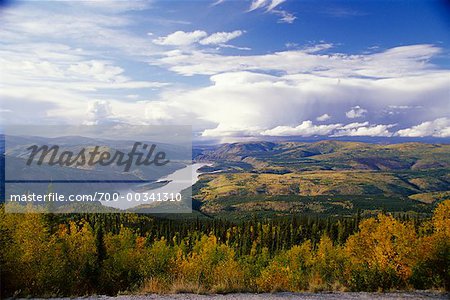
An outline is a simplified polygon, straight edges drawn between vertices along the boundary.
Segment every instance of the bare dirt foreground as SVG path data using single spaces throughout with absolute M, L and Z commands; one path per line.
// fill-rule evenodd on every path
M 158 295 L 153 294 L 147 295 L 126 295 L 114 297 L 102 296 L 93 296 L 78 298 L 58 298 L 56 299 L 71 300 L 77 299 L 82 300 L 150 300 L 154 299 L 171 300 L 193 299 L 208 300 L 238 300 L 242 299 L 259 300 L 277 300 L 294 299 L 315 300 L 324 299 L 328 300 L 339 299 L 351 300 L 362 299 L 393 300 L 394 299 L 450 299 L 450 294 L 446 293 L 426 292 L 404 292 L 382 293 L 350 292 L 346 292 L 344 293 L 272 293 L 255 294 L 247 293 L 239 293 L 220 295 L 215 294 L 211 295 L 184 294 Z

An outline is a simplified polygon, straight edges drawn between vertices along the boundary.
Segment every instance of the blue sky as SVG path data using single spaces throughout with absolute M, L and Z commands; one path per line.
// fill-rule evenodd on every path
M 306 1 L 300 0 L 198 1 L 156 1 L 47 1 L 7 1 L 0 7 L 0 97 L 2 101 L 0 112 L 4 124 L 184 124 L 192 125 L 197 138 L 227 141 L 246 138 L 259 139 L 271 136 L 315 136 L 450 137 L 450 4 L 446 1 Z

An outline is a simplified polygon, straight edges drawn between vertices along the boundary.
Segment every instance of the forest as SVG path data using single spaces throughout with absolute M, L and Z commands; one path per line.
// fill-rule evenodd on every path
M 0 253 L 1 287 L 2 297 L 55 296 L 79 296 L 95 294 L 114 295 L 128 293 L 179 293 L 184 292 L 203 293 L 305 291 L 376 291 L 422 289 L 450 290 L 450 199 L 439 204 L 430 218 L 418 218 L 405 214 L 381 213 L 374 217 L 361 217 L 360 213 L 350 217 L 326 218 L 296 215 L 284 218 L 262 219 L 254 218 L 239 222 L 216 219 L 166 220 L 139 214 L 63 214 L 33 213 L 33 207 L 26 208 L 31 213 L 19 214 L 5 213 L 2 207 L 0 214 L 0 233 L 2 249 Z

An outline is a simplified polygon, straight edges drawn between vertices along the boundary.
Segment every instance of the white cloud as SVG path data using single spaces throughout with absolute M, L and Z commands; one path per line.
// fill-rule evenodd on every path
M 320 52 L 324 50 L 331 49 L 333 46 L 333 44 L 329 43 L 325 43 L 323 42 L 321 43 L 307 46 L 302 49 L 302 52 L 310 54 L 312 54 Z
M 372 136 L 372 137 L 376 136 L 389 137 L 394 134 L 388 130 L 395 125 L 390 124 L 388 125 L 379 124 L 381 125 L 362 126 L 356 127 L 354 125 L 358 123 L 353 123 L 342 127 L 331 136 L 339 137 L 340 136 Z M 369 123 L 359 123 L 366 125 Z
M 226 44 L 220 44 L 220 47 L 225 48 L 230 48 L 240 50 L 248 51 L 252 50 L 251 48 L 247 47 L 242 47 Z
M 279 5 L 286 1 L 287 0 L 272 0 L 268 6 L 267 9 L 267 11 L 271 11 L 272 10 Z
M 11 49 L 4 47 L 0 51 L 0 64 L 2 67 L 2 72 L 3 90 L 14 89 L 22 90 L 25 85 L 29 89 L 47 87 L 69 91 L 94 91 L 100 89 L 117 89 L 152 88 L 161 87 L 167 85 L 166 83 L 143 81 L 135 81 L 124 75 L 124 69 L 116 65 L 110 61 L 105 61 L 89 59 L 89 54 L 79 50 L 57 44 L 43 44 L 27 45 L 18 44 L 16 49 Z M 33 47 L 35 53 L 30 53 L 25 46 Z
M 357 103 L 366 110 L 366 121 L 347 124 L 335 129 L 333 133 L 340 132 L 347 135 L 370 135 L 389 136 L 389 125 L 384 124 L 411 122 L 411 116 L 405 115 L 405 119 L 386 120 L 380 112 L 390 105 L 407 105 L 414 106 L 424 102 L 429 107 L 440 107 L 435 112 L 430 110 L 429 115 L 444 113 L 443 108 L 450 114 L 450 108 L 444 104 L 448 99 L 448 82 L 442 72 L 413 76 L 375 80 L 371 78 L 337 78 L 306 74 L 284 75 L 272 75 L 253 72 L 225 72 L 210 77 L 211 84 L 205 87 L 164 93 L 160 99 L 167 113 L 183 117 L 177 122 L 188 122 L 207 136 L 236 136 L 257 135 L 262 132 L 286 125 L 276 130 L 281 131 L 295 132 L 300 129 L 307 132 L 302 126 L 298 129 L 290 124 L 301 124 L 306 120 L 313 120 L 317 118 L 317 111 L 329 110 L 333 112 L 334 125 L 346 124 L 348 107 Z M 420 118 L 426 118 L 428 114 L 422 114 Z M 431 102 L 429 96 L 433 95 Z
M 332 45 L 327 43 L 323 43 L 300 50 L 284 51 L 261 55 L 229 56 L 198 51 L 175 51 L 167 52 L 159 61 L 152 63 L 158 65 L 167 67 L 171 70 L 180 74 L 190 76 L 197 74 L 202 75 L 211 75 L 224 72 L 241 71 L 245 70 L 250 71 L 259 70 L 283 72 L 287 74 L 295 74 L 299 73 L 338 78 L 354 77 L 391 78 L 402 78 L 406 76 L 419 75 L 433 71 L 438 72 L 433 66 L 427 62 L 432 56 L 440 52 L 440 48 L 430 45 L 417 45 L 398 47 L 377 53 L 358 55 L 349 55 L 338 53 L 323 55 L 320 51 L 330 49 Z
M 211 129 L 207 129 L 203 131 L 201 136 L 204 137 L 214 138 L 221 137 L 221 138 L 228 137 L 252 137 L 256 136 L 260 134 L 258 128 L 249 128 L 243 129 L 239 127 L 228 127 L 219 125 L 218 127 Z
M 280 23 L 288 23 L 290 24 L 294 22 L 296 18 L 293 14 L 285 10 L 274 9 L 277 7 L 281 4 L 285 2 L 287 0 L 253 0 L 247 12 L 251 12 L 260 9 L 264 9 L 265 11 L 279 16 L 281 18 L 277 21 Z
M 296 127 L 286 126 L 278 126 L 272 129 L 261 132 L 262 135 L 273 136 L 301 136 L 306 137 L 318 135 L 328 135 L 332 133 L 336 129 L 342 126 L 341 124 L 317 125 L 313 125 L 312 121 L 304 121 Z
M 102 1 L 86 1 L 74 3 L 65 1 L 53 1 L 51 6 L 44 7 L 36 5 L 31 2 L 25 2 L 18 6 L 12 5 L 2 10 L 2 27 L 0 31 L 0 40 L 10 43 L 26 43 L 32 41 L 44 41 L 62 39 L 68 39 L 91 49 L 102 48 L 108 48 L 108 52 L 118 50 L 127 54 L 140 56 L 157 51 L 156 47 L 145 38 L 123 29 L 134 22 L 128 15 L 122 12 L 146 7 L 147 4 L 141 1 L 134 1 L 128 4 L 123 1 L 114 1 L 110 2 Z M 89 9 L 86 9 L 85 5 L 89 5 Z
M 284 10 L 271 10 L 272 13 L 276 14 L 281 17 L 280 18 L 278 21 L 278 23 L 286 23 L 291 24 L 298 18 L 291 13 Z
M 222 4 L 225 0 L 219 0 L 215 1 L 215 2 L 210 5 L 213 6 L 214 6 Z
M 322 122 L 330 119 L 332 117 L 328 114 L 326 113 L 316 118 L 316 120 Z
M 395 125 L 371 125 L 367 122 L 361 123 L 351 123 L 346 125 L 338 124 L 315 125 L 310 121 L 303 121 L 301 124 L 295 127 L 287 126 L 278 126 L 272 129 L 263 131 L 261 134 L 271 136 L 301 136 L 305 137 L 314 136 L 322 136 L 329 135 L 334 137 L 349 136 L 379 136 L 388 137 L 394 135 L 388 130 Z
M 362 127 L 369 125 L 369 122 L 362 122 L 364 123 L 354 122 L 356 123 L 352 123 L 346 124 L 346 125 L 339 128 L 339 129 L 344 130 L 348 130 L 357 128 Z
M 333 121 L 338 124 L 346 124 L 345 114 L 351 106 L 358 106 L 368 111 L 364 117 L 372 124 L 400 123 L 409 125 L 411 121 L 420 122 L 431 120 L 450 112 L 448 105 L 448 72 L 444 70 L 426 69 L 413 69 L 400 77 L 382 78 L 360 78 L 352 76 L 352 70 L 345 70 L 340 74 L 323 74 L 321 70 L 310 72 L 299 71 L 286 74 L 263 74 L 277 62 L 272 55 L 261 55 L 248 61 L 249 65 L 237 68 L 255 67 L 251 72 L 226 72 L 210 76 L 211 84 L 204 87 L 166 91 L 158 99 L 159 104 L 153 104 L 155 99 L 148 97 L 148 106 L 157 112 L 145 112 L 145 104 L 135 106 L 125 95 L 122 104 L 118 101 L 111 104 L 118 117 L 129 115 L 131 119 L 150 123 L 182 123 L 191 124 L 206 136 L 233 136 L 258 135 L 264 131 L 292 124 L 300 124 L 306 120 L 316 120 L 318 111 L 333 111 Z M 27 52 L 23 53 L 1 52 L 9 58 L 5 65 L 0 94 L 1 98 L 18 99 L 25 98 L 40 103 L 48 102 L 52 104 L 45 113 L 53 116 L 57 114 L 73 120 L 85 119 L 85 108 L 88 102 L 99 97 L 86 94 L 101 89 L 102 95 L 114 89 L 152 87 L 162 87 L 165 83 L 135 81 L 129 78 L 122 82 L 125 72 L 121 67 L 109 61 L 92 60 L 89 54 L 72 48 L 62 48 L 49 55 L 56 58 L 45 63 L 45 58 L 52 44 L 39 50 L 39 55 L 31 55 Z M 405 114 L 404 119 L 386 120 L 380 119 L 379 113 L 390 106 L 428 107 L 419 115 L 409 116 Z M 346 135 L 387 135 L 382 127 L 349 131 Z M 11 110 L 11 120 L 22 111 L 12 104 L 4 107 Z M 222 56 L 226 68 L 235 61 L 233 56 Z M 319 61 L 322 56 L 313 50 L 308 50 L 307 57 L 316 57 Z M 351 127 L 374 127 L 364 121 Z M 77 73 L 69 70 L 71 66 L 77 66 Z M 335 129 L 331 134 L 351 128 L 344 129 Z M 180 54 L 177 50 L 172 52 L 175 57 Z M 38 110 L 48 106 L 42 105 Z M 23 88 L 25 81 L 27 89 Z M 141 102 L 147 98 L 141 97 Z M 296 62 L 290 61 L 291 66 Z M 314 69 L 312 64 L 308 67 Z
M 226 47 L 244 49 L 225 43 L 245 32 L 241 30 L 208 34 L 202 30 L 174 33 L 159 38 L 145 34 L 149 27 L 134 32 L 141 19 L 133 17 L 132 11 L 152 7 L 139 4 L 114 3 L 110 8 L 104 3 L 70 4 L 70 10 L 63 9 L 61 2 L 54 2 L 45 8 L 26 2 L 19 6 L 9 6 L 2 10 L 2 25 L 0 29 L 0 65 L 2 76 L 0 84 L 0 96 L 7 120 L 18 122 L 79 122 L 86 119 L 86 107 L 95 99 L 108 102 L 92 104 L 88 115 L 91 122 L 97 122 L 102 117 L 109 121 L 128 119 L 142 123 L 193 124 L 196 131 L 203 132 L 204 136 L 258 136 L 262 132 L 273 130 L 304 134 L 320 134 L 334 128 L 329 134 L 365 135 L 389 135 L 391 123 L 398 123 L 401 128 L 410 127 L 399 131 L 398 135 L 425 135 L 448 136 L 449 125 L 440 125 L 435 121 L 450 114 L 448 103 L 449 70 L 432 64 L 432 59 L 443 49 L 427 44 L 402 46 L 385 50 L 371 49 L 371 53 L 344 54 L 332 50 L 333 45 L 324 42 L 307 47 L 296 47 L 290 51 L 268 52 L 262 48 L 261 54 L 243 55 L 221 55 L 220 48 Z M 282 1 L 252 1 L 255 13 L 278 15 L 285 22 L 292 22 L 295 17 L 284 11 Z M 148 25 L 183 28 L 187 22 L 148 17 Z M 150 80 L 166 76 L 178 80 L 173 87 L 154 92 L 153 88 L 165 87 L 168 83 Z M 363 118 L 352 124 L 345 116 L 351 106 L 354 111 L 351 116 L 358 116 L 357 108 L 365 110 Z M 167 71 L 185 76 L 202 75 L 210 76 L 210 82 L 173 77 Z M 333 124 L 326 124 L 324 111 L 333 115 Z M 179 50 L 167 51 L 159 45 L 172 45 Z M 139 80 L 133 77 L 136 67 L 141 70 Z M 395 115 L 389 115 L 387 111 L 401 111 Z M 323 123 L 313 124 L 314 119 Z M 159 46 L 151 42 L 155 38 Z M 139 65 L 143 61 L 151 65 Z
M 198 43 L 202 45 L 220 45 L 220 47 L 225 47 L 234 48 L 242 50 L 246 50 L 250 48 L 243 48 L 225 44 L 225 43 L 242 35 L 245 32 L 241 30 L 237 30 L 230 32 L 217 32 L 212 34 L 208 36 L 207 32 L 200 30 L 189 32 L 177 31 L 168 35 L 164 37 L 160 37 L 153 39 L 153 43 L 159 45 L 183 46 L 187 46 L 192 45 Z
M 208 35 L 205 31 L 197 30 L 196 30 L 191 32 L 177 31 L 168 35 L 164 37 L 160 37 L 156 39 L 153 40 L 153 43 L 160 45 L 165 45 L 184 46 L 193 44 L 197 42 Z
M 249 11 L 252 11 L 258 9 L 265 8 L 267 12 L 272 10 L 279 5 L 286 1 L 287 0 L 253 0 L 250 6 Z
M 212 34 L 205 38 L 201 40 L 200 39 L 200 44 L 205 45 L 217 44 L 221 44 L 225 43 L 242 35 L 244 31 L 238 30 L 236 30 L 232 32 L 219 32 Z
M 114 114 L 112 110 L 111 102 L 103 100 L 96 100 L 89 103 L 87 111 L 87 117 L 83 124 L 86 125 L 98 125 L 117 124 L 130 122 L 122 119 Z
M 0 67 L 1 71 L 0 96 L 4 109 L 9 111 L 4 118 L 5 123 L 33 123 L 52 124 L 65 123 L 78 124 L 82 122 L 100 122 L 101 117 L 108 121 L 116 121 L 127 116 L 130 122 L 141 122 L 144 118 L 145 105 L 126 97 L 130 89 L 139 94 L 153 94 L 152 90 L 168 85 L 167 83 L 145 80 L 152 77 L 147 75 L 144 80 L 135 80 L 126 74 L 134 75 L 128 67 L 131 60 L 133 65 L 160 51 L 160 47 L 153 45 L 147 36 L 133 32 L 130 28 L 136 21 L 129 12 L 150 8 L 149 1 L 135 1 L 128 3 L 117 1 L 102 1 L 75 3 L 55 1 L 44 7 L 31 2 L 8 6 L 2 9 L 2 25 L 0 29 Z M 111 113 L 113 108 L 117 115 L 109 116 L 105 115 L 108 105 Z M 89 104 L 90 110 L 86 115 L 86 108 Z
M 0 64 L 2 71 L 2 80 L 0 84 L 0 97 L 4 100 L 1 105 L 12 112 L 5 118 L 5 122 L 10 123 L 22 122 L 27 123 L 48 123 L 67 122 L 75 124 L 82 122 L 86 117 L 86 106 L 92 99 L 115 98 L 110 96 L 117 90 L 124 91 L 131 89 L 146 89 L 162 87 L 168 83 L 145 81 L 136 81 L 124 75 L 125 70 L 111 61 L 91 59 L 94 57 L 88 51 L 59 44 L 49 43 L 38 43 L 36 44 L 18 44 L 0 47 Z M 130 101 L 124 95 L 122 101 Z M 134 113 L 139 116 L 139 109 Z
M 285 42 L 285 47 L 288 48 L 294 48 L 298 47 L 298 43 L 290 42 L 286 43 Z
M 83 76 L 92 77 L 97 80 L 104 82 L 121 82 L 126 81 L 126 77 L 120 76 L 124 71 L 122 68 L 114 66 L 107 62 L 94 60 L 93 61 L 81 62 L 74 64 L 69 66 L 68 71 L 72 72 L 73 74 Z
M 99 101 L 94 101 L 90 103 L 89 103 L 87 112 L 90 118 L 96 121 L 99 119 L 102 119 L 110 117 L 112 113 L 111 107 L 109 102 L 98 100 Z
M 444 118 L 439 118 L 432 121 L 427 121 L 420 124 L 407 129 L 399 130 L 396 135 L 404 137 L 423 137 L 427 136 L 440 137 L 450 137 L 450 118 L 442 117 Z
M 268 4 L 269 1 L 265 0 L 253 0 L 250 6 L 249 11 L 252 11 L 263 7 Z
M 368 111 L 366 109 L 362 108 L 359 106 L 355 106 L 351 108 L 351 110 L 346 112 L 346 114 L 347 118 L 351 118 L 350 119 L 363 117 Z

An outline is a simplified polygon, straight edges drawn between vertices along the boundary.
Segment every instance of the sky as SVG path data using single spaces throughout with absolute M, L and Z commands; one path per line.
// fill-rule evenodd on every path
M 263 0 L 155 1 L 0 1 L 0 115 L 2 124 L 87 124 L 191 125 L 196 139 L 226 141 L 275 137 L 423 137 L 450 138 L 450 2 L 429 0 L 353 1 Z

